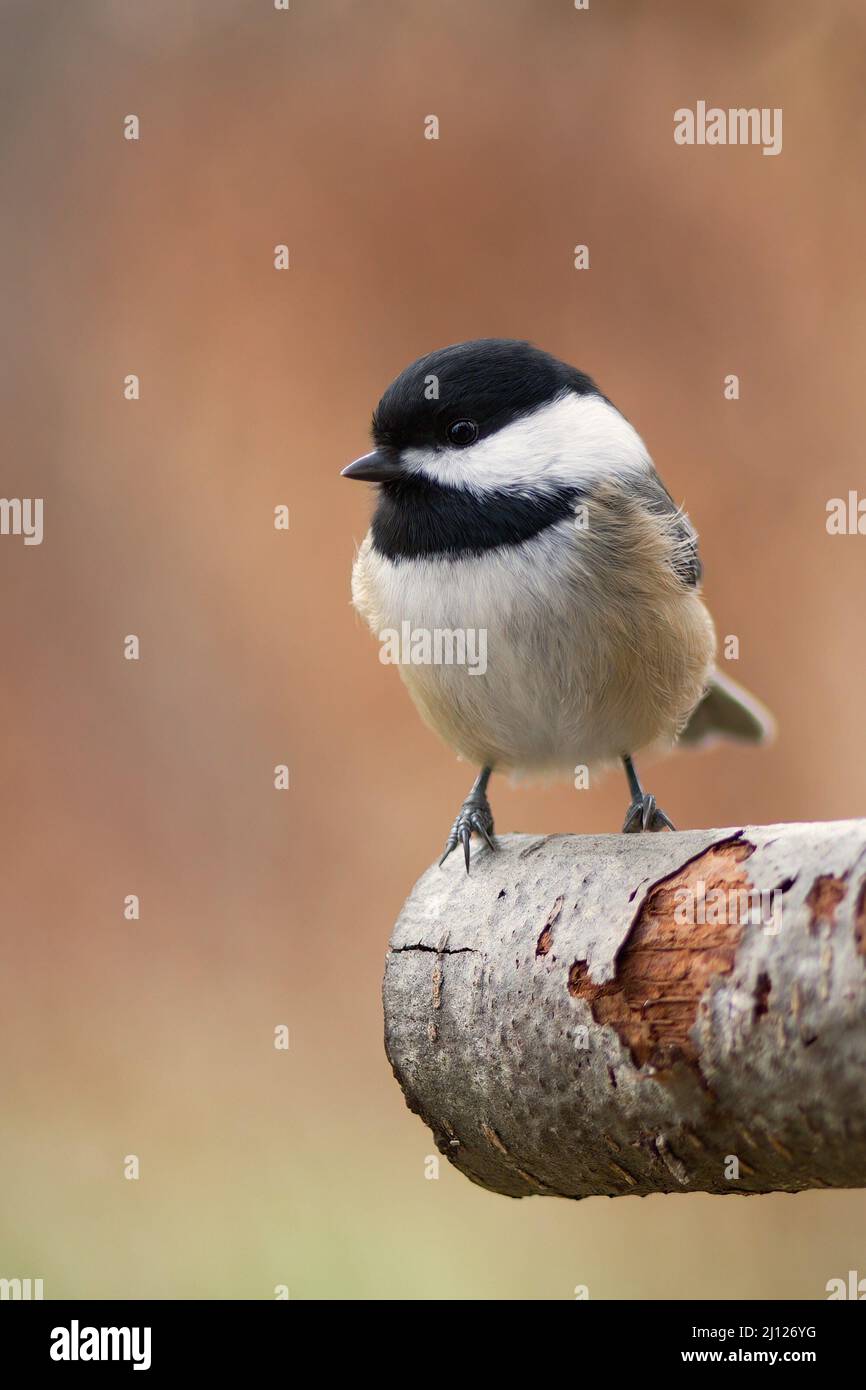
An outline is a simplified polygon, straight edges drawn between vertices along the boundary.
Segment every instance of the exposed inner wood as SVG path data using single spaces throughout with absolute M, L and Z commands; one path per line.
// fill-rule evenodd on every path
M 819 876 L 814 882 L 806 900 L 811 913 L 810 930 L 816 934 L 823 925 L 829 930 L 834 929 L 836 910 L 846 894 L 846 885 L 845 880 L 828 874 Z
M 662 1072 L 679 1060 L 697 1065 L 697 1052 L 690 1035 L 702 996 L 712 976 L 731 972 L 745 923 L 737 909 L 739 891 L 751 888 L 743 864 L 753 852 L 753 846 L 740 838 L 715 846 L 690 862 L 674 876 L 655 886 L 647 896 L 618 955 L 614 979 L 600 984 L 590 978 L 586 961 L 576 961 L 569 972 L 568 989 L 573 997 L 587 1000 L 597 1023 L 613 1026 L 638 1066 L 650 1066 Z M 720 888 L 735 910 L 709 912 L 700 908 Z M 677 921 L 688 894 L 696 905 L 693 922 Z M 714 921 L 699 920 L 710 915 Z

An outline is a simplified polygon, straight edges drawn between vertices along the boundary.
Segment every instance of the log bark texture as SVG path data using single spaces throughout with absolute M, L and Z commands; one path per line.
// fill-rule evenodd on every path
M 504 836 L 497 853 L 476 849 L 468 878 L 457 856 L 423 874 L 402 910 L 390 943 L 384 985 L 386 1050 L 408 1104 L 431 1127 L 439 1150 L 471 1180 L 501 1195 L 609 1196 L 675 1192 L 752 1193 L 866 1185 L 866 820 L 623 836 Z

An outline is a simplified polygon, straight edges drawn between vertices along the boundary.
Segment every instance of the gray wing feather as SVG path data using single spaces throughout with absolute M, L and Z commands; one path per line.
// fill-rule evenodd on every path
M 753 743 L 765 743 L 771 741 L 775 733 L 775 723 L 771 715 L 757 699 L 731 679 L 714 670 L 706 692 L 693 712 L 679 738 L 680 743 L 692 746 L 707 746 L 721 739 Z
M 663 519 L 670 526 L 675 545 L 673 567 L 682 581 L 691 587 L 697 587 L 701 580 L 703 572 L 698 549 L 698 536 L 690 520 L 682 508 L 677 506 L 654 467 L 651 464 L 648 471 L 636 484 L 640 498 L 649 510 Z
M 706 691 L 680 735 L 679 742 L 693 746 L 706 746 L 721 738 L 752 743 L 766 743 L 775 735 L 775 722 L 765 707 L 746 690 L 728 677 L 713 670 Z M 702 567 L 698 551 L 698 536 L 685 512 L 677 506 L 653 467 L 638 484 L 641 499 L 650 510 L 670 524 L 675 542 L 673 567 L 684 583 L 696 588 L 702 579 Z

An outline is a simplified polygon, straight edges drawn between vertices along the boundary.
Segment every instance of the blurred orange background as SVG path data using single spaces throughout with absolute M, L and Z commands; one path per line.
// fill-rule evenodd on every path
M 268 1298 L 284 1283 L 293 1298 L 569 1298 L 584 1283 L 594 1298 L 822 1297 L 827 1279 L 865 1266 L 863 1193 L 513 1202 L 477 1190 L 443 1163 L 438 1182 L 423 1176 L 432 1137 L 406 1109 L 382 1052 L 380 983 L 389 930 L 415 878 L 436 856 L 474 773 L 434 740 L 349 604 L 349 572 L 372 498 L 337 475 L 366 446 L 369 414 L 386 384 L 414 356 L 450 342 L 487 335 L 527 337 L 590 373 L 642 433 L 666 483 L 700 529 L 708 598 L 721 636 L 738 635 L 741 659 L 726 668 L 776 711 L 781 734 L 773 749 L 680 754 L 652 770 L 652 789 L 681 827 L 854 817 L 866 811 L 862 721 L 865 539 L 826 534 L 826 501 L 862 484 L 866 405 L 864 12 L 856 4 L 734 0 L 722 6 L 611 0 L 578 12 L 568 0 L 294 0 L 286 13 L 267 0 L 81 0 L 74 5 L 5 0 L 2 27 L 5 496 L 45 498 L 44 544 L 0 537 L 3 614 L 2 1120 L 0 1277 L 44 1277 L 46 1297 Z M 618 830 L 626 805 L 622 777 L 590 791 L 493 783 L 498 830 Z M 672 112 L 695 103 L 784 109 L 784 152 L 675 145 Z M 276 763 L 291 767 L 290 791 L 273 790 Z M 290 246 L 291 270 L 273 269 L 275 244 Z M 575 244 L 590 246 L 590 270 L 573 269 Z M 141 400 L 123 399 L 127 374 L 140 375 Z M 141 895 L 141 920 L 123 918 L 129 893 Z M 140 1157 L 140 1181 L 124 1180 L 125 1155 Z M 139 142 L 122 138 L 128 113 L 142 122 Z M 276 1025 L 289 1025 L 290 1051 L 273 1049 Z M 276 505 L 290 507 L 290 531 L 273 529 Z M 142 659 L 124 660 L 124 636 L 135 633 Z M 727 374 L 740 376 L 740 400 L 723 397 Z M 440 140 L 424 139 L 426 115 L 439 116 Z

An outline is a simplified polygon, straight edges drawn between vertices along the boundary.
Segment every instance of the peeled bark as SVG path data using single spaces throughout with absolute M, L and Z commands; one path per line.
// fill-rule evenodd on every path
M 421 876 L 392 933 L 384 984 L 386 1049 L 408 1104 L 431 1127 L 439 1150 L 471 1180 L 501 1195 L 613 1196 L 673 1192 L 763 1192 L 866 1185 L 866 820 L 627 836 L 504 836 L 497 853 L 476 849 L 468 878 L 457 856 Z

